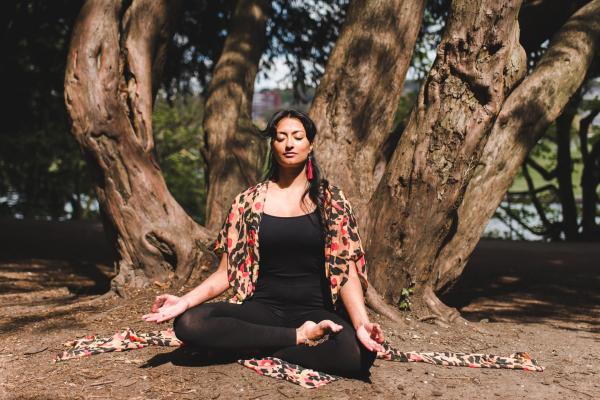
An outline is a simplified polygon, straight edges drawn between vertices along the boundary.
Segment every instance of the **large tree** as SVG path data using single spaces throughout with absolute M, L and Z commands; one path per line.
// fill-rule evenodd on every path
M 177 1 L 136 0 L 127 7 L 120 1 L 89 0 L 84 5 L 74 28 L 65 77 L 65 100 L 72 123 L 72 131 L 95 178 L 96 191 L 104 219 L 104 223 L 118 252 L 118 275 L 113 281 L 113 288 L 123 293 L 124 289 L 142 287 L 150 281 L 186 281 L 204 253 L 203 244 L 210 238 L 206 230 L 191 219 L 170 194 L 155 158 L 152 128 L 152 108 L 172 31 L 180 6 Z
M 457 313 L 444 306 L 435 294 L 455 281 L 460 274 L 483 229 L 532 146 L 561 111 L 582 82 L 599 43 L 599 0 L 591 1 L 566 21 L 528 77 L 526 55 L 519 41 L 518 14 L 522 1 L 453 0 L 436 58 L 419 91 L 417 101 L 404 131 L 392 128 L 394 118 L 424 10 L 423 1 L 410 1 L 353 2 L 327 66 L 310 112 L 318 125 L 317 156 L 331 180 L 343 187 L 355 206 L 367 252 L 372 284 L 388 303 L 397 304 L 405 288 L 414 287 L 416 309 L 424 313 L 433 312 L 441 323 L 456 319 Z M 152 106 L 179 2 L 136 0 L 132 2 L 87 0 L 74 29 L 65 81 L 65 96 L 75 136 L 94 175 L 100 205 L 120 256 L 116 288 L 143 286 L 153 280 L 183 283 L 206 250 L 215 233 L 195 224 L 170 195 L 154 157 L 151 118 Z M 239 0 L 233 21 L 249 20 L 234 25 L 215 70 L 207 110 L 214 109 L 205 121 L 208 138 L 206 156 L 215 175 L 212 179 L 215 193 L 232 183 L 238 187 L 248 183 L 263 154 L 254 145 L 241 149 L 235 142 L 246 125 L 253 130 L 247 115 L 268 7 L 267 2 Z M 208 205 L 212 229 L 224 210 L 214 194 Z M 225 116 L 219 114 L 220 107 L 231 111 Z

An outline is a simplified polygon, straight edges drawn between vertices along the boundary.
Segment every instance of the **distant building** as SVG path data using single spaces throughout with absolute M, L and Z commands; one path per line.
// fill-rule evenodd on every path
M 254 93 L 252 104 L 252 120 L 259 120 L 267 117 L 267 115 L 277 109 L 281 108 L 282 104 L 282 97 L 280 91 L 276 89 L 274 90 L 268 90 L 266 89 L 259 92 Z

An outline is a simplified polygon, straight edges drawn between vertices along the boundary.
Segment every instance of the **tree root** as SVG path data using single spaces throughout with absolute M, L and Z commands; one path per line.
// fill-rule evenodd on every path
M 401 312 L 397 310 L 393 307 L 385 302 L 385 301 L 372 285 L 369 285 L 367 289 L 366 298 L 365 298 L 367 306 L 373 311 L 386 317 L 394 322 L 401 324 L 404 324 L 404 317 Z
M 111 288 L 107 292 L 103 294 L 88 300 L 84 300 L 73 303 L 74 306 L 92 306 L 102 302 L 106 300 L 111 299 L 115 297 L 119 297 L 119 294 Z
M 468 321 L 461 316 L 459 311 L 455 308 L 449 307 L 442 302 L 433 291 L 433 289 L 429 286 L 424 286 L 422 293 L 422 298 L 425 304 L 432 313 L 422 320 L 433 320 L 438 325 L 444 327 L 448 327 L 452 324 L 456 323 L 461 324 L 468 324 Z

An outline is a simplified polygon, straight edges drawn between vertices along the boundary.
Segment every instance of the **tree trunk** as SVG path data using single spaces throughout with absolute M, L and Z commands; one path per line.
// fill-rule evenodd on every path
M 570 151 L 571 139 L 571 130 L 579 103 L 580 95 L 576 95 L 571 100 L 560 116 L 556 119 L 557 143 L 557 175 L 559 195 L 562 211 L 562 230 L 567 241 L 574 241 L 578 239 L 578 232 L 577 211 L 573 189 L 572 173 L 573 169 L 573 165 Z
M 378 0 L 366 2 L 359 1 L 351 3 L 343 28 L 328 62 L 310 110 L 310 115 L 318 127 L 315 152 L 320 165 L 328 178 L 341 187 L 352 201 L 360 226 L 364 226 L 369 213 L 366 205 L 378 182 L 389 159 L 383 150 L 389 140 L 394 148 L 399 136 L 390 135 L 394 116 L 401 94 L 404 81 L 423 16 L 424 0 Z
M 252 99 L 258 64 L 266 43 L 266 21 L 271 8 L 267 0 L 239 0 L 232 20 L 230 32 L 225 42 L 223 51 L 215 68 L 208 90 L 203 126 L 205 134 L 208 173 L 207 216 L 205 227 L 212 229 L 219 228 L 235 195 L 258 180 L 268 147 L 252 121 Z
M 484 149 L 474 176 L 470 181 L 457 213 L 456 231 L 441 250 L 436 260 L 431 284 L 434 290 L 440 292 L 450 287 L 461 274 L 487 223 L 500 203 L 529 152 L 553 121 L 558 117 L 570 98 L 581 85 L 600 42 L 600 0 L 595 0 L 571 17 L 552 40 L 549 47 L 531 74 L 510 94 L 494 124 L 492 131 Z
M 456 0 L 452 5 L 448 23 L 437 52 L 436 60 L 418 95 L 417 104 L 369 206 L 373 213 L 373 220 L 370 226 L 367 247 L 370 265 L 370 280 L 388 302 L 396 305 L 401 298 L 401 289 L 415 285 L 415 298 L 413 302 L 418 313 L 425 303 L 435 310 L 441 302 L 433 294 L 430 284 L 435 261 L 438 254 L 457 229 L 457 211 L 493 124 L 506 96 L 523 73 L 525 55 L 519 44 L 517 17 L 520 1 Z
M 583 205 L 582 216 L 582 238 L 586 240 L 600 240 L 600 231 L 595 221 L 597 213 L 598 196 L 596 190 L 600 182 L 600 141 L 596 141 L 593 146 L 592 149 L 584 160 L 584 166 L 581 180 Z
M 121 293 L 124 289 L 142 287 L 153 281 L 163 281 L 173 279 L 176 285 L 187 278 L 203 253 L 210 238 L 184 211 L 169 193 L 153 153 L 154 147 L 152 132 L 152 106 L 179 6 L 177 1 L 136 0 L 132 2 L 88 0 L 82 8 L 75 25 L 67 61 L 65 80 L 65 99 L 72 125 L 72 132 L 95 178 L 96 191 L 105 226 L 118 252 L 118 275 L 113 281 L 113 289 Z

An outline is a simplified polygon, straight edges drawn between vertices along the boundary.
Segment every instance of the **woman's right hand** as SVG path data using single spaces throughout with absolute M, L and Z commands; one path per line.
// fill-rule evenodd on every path
M 156 297 L 156 298 L 151 308 L 151 313 L 143 315 L 142 319 L 147 322 L 152 322 L 161 323 L 176 317 L 186 311 L 189 307 L 188 301 L 181 297 L 168 294 L 164 294 Z

